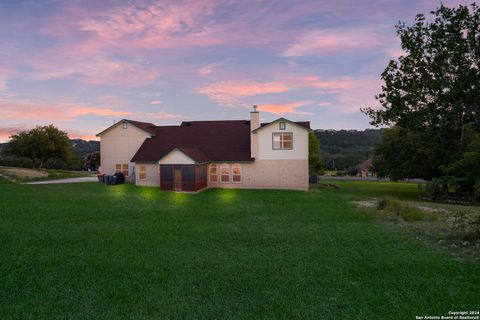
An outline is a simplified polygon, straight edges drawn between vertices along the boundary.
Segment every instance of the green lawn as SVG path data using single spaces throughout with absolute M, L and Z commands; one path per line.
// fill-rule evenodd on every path
M 107 187 L 94 183 L 63 185 L 20 185 L 0 182 L 0 319 L 322 319 L 414 319 L 414 315 L 440 315 L 452 310 L 478 310 L 480 293 L 480 265 L 468 260 L 455 259 L 450 255 L 388 229 L 360 212 L 350 201 L 381 195 L 392 195 L 404 199 L 416 199 L 419 194 L 416 184 L 348 182 L 339 183 L 341 190 L 322 189 L 309 192 L 240 190 L 210 190 L 197 194 L 181 194 L 161 192 L 155 188 L 139 188 L 129 185 Z

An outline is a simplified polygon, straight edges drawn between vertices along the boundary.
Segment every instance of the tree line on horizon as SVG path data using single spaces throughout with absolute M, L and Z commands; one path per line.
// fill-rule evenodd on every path
M 347 130 L 324 130 L 318 129 L 313 131 L 320 142 L 320 152 L 322 160 L 323 170 L 332 171 L 341 171 L 348 175 L 357 175 L 359 168 L 359 164 L 373 156 L 375 146 L 380 143 L 382 137 L 383 129 Z

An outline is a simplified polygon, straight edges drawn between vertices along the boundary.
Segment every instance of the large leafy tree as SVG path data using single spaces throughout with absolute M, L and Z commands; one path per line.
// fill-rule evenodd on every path
M 320 142 L 319 140 L 313 131 L 309 131 L 309 171 L 311 175 L 314 174 L 318 174 L 321 172 L 322 168 L 322 161 L 320 155 Z
M 413 25 L 409 26 L 400 22 L 396 27 L 405 54 L 389 63 L 381 77 L 384 81 L 381 93 L 376 97 L 381 105 L 381 109 L 369 108 L 361 109 L 370 117 L 373 125 L 397 126 L 388 133 L 376 151 L 374 164 L 383 175 L 393 175 L 397 178 L 406 178 L 417 177 L 431 179 L 445 174 L 447 167 L 459 160 L 468 149 L 472 139 L 467 135 L 468 127 L 480 133 L 480 9 L 476 4 L 454 8 L 441 6 L 431 13 L 432 17 L 428 19 L 423 15 L 417 15 Z
M 382 140 L 375 148 L 375 152 L 373 158 L 374 168 L 379 177 L 389 177 L 394 180 L 404 179 L 421 178 L 430 179 L 434 174 L 428 163 L 428 155 L 425 150 L 421 150 L 423 136 L 411 130 L 399 126 L 384 130 Z
M 391 60 L 382 76 L 385 84 L 377 97 L 383 108 L 379 110 L 369 108 L 363 109 L 372 119 L 372 123 L 376 125 L 384 124 L 389 125 L 393 124 L 417 130 L 435 128 L 440 132 L 449 131 L 458 141 L 462 141 L 466 124 L 473 123 L 480 130 L 480 9 L 473 3 L 470 8 L 465 6 L 454 8 L 442 6 L 433 12 L 434 20 L 428 23 L 424 15 L 417 15 L 413 26 L 406 26 L 404 22 L 397 25 L 397 33 L 401 40 L 402 48 L 406 53 L 397 60 Z
M 41 168 L 51 159 L 56 159 L 68 161 L 72 153 L 72 148 L 71 143 L 66 132 L 64 132 L 52 125 L 40 126 L 28 131 L 23 131 L 12 136 L 4 151 L 5 154 L 21 157 L 26 157 L 37 163 L 39 168 Z

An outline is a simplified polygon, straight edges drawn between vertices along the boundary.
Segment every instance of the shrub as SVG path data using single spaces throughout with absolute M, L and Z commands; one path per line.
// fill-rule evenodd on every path
M 335 176 L 340 176 L 341 177 L 345 176 L 345 172 L 341 170 L 335 172 Z
M 380 210 L 385 210 L 388 204 L 391 200 L 391 198 L 386 197 L 382 197 L 377 200 L 377 209 Z
M 349 176 L 356 176 L 359 172 L 360 167 L 357 164 L 356 166 L 352 166 L 345 169 L 346 174 Z
M 408 204 L 402 203 L 400 201 L 396 200 L 387 197 L 383 197 L 377 200 L 377 209 L 389 214 L 399 217 L 406 221 L 411 221 L 430 220 L 435 219 L 435 216 L 431 214 L 428 214 L 417 208 Z
M 453 217 L 453 228 L 460 234 L 461 234 L 464 239 L 471 239 L 476 240 L 480 239 L 480 215 L 475 216 L 471 216 L 457 211 Z
M 476 200 L 480 200 L 480 180 L 478 181 L 477 181 L 474 187 L 474 195 Z
M 6 157 L 2 159 L 0 159 L 0 166 L 17 167 L 30 168 L 34 168 L 35 164 L 31 159 L 19 157 Z

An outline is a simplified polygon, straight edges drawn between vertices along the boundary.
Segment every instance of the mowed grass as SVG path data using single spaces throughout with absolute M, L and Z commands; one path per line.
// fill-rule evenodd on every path
M 0 319 L 323 319 L 414 319 L 415 315 L 440 315 L 452 310 L 478 310 L 480 293 L 480 265 L 467 260 L 455 260 L 448 254 L 431 249 L 422 242 L 406 238 L 385 228 L 360 212 L 350 200 L 389 194 L 406 199 L 416 199 L 419 194 L 415 184 L 349 182 L 339 183 L 341 190 L 321 189 L 308 192 L 261 190 L 210 190 L 197 194 L 182 194 L 162 192 L 155 188 L 139 188 L 131 185 L 107 186 L 94 183 L 62 185 L 20 185 L 0 182 Z

